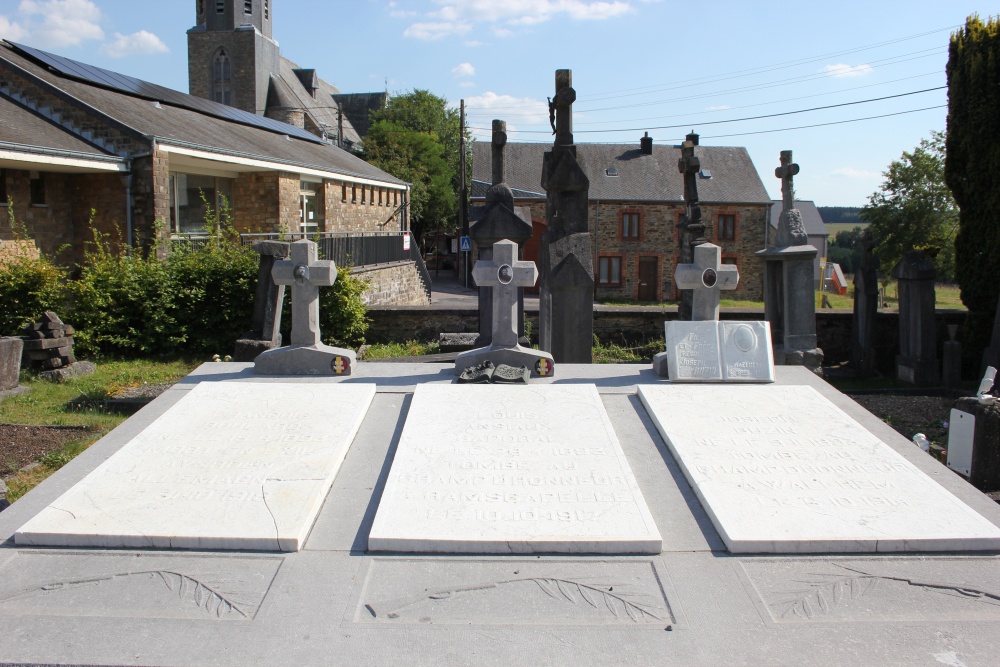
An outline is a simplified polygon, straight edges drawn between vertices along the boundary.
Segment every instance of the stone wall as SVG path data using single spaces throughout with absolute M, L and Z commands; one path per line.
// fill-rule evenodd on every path
M 598 286 L 598 299 L 615 298 L 639 300 L 638 270 L 640 257 L 652 257 L 657 259 L 656 301 L 676 300 L 677 296 L 673 281 L 674 270 L 680 255 L 677 225 L 685 209 L 682 203 L 646 202 L 601 202 L 591 199 L 589 206 L 589 222 L 592 240 L 592 250 L 599 260 L 595 264 L 595 280 L 598 276 L 600 257 L 621 258 L 621 284 Z M 735 299 L 759 301 L 763 299 L 763 266 L 754 254 L 765 247 L 767 206 L 763 204 L 725 205 L 706 203 L 701 206 L 707 239 L 721 247 L 723 261 L 736 264 L 740 272 L 739 287 L 726 297 Z M 639 238 L 622 238 L 622 214 L 626 212 L 640 214 Z M 717 225 L 719 215 L 736 215 L 735 239 L 718 239 Z M 530 206 L 532 221 L 545 222 L 545 201 L 518 200 L 515 204 Z
M 329 180 L 325 183 L 325 224 L 324 231 L 349 232 L 390 231 L 400 231 L 400 220 L 398 214 L 394 220 L 383 226 L 402 201 L 403 191 L 382 187 Z
M 436 340 L 439 333 L 478 332 L 478 310 L 469 308 L 420 308 L 399 306 L 395 307 L 376 307 L 369 311 L 372 325 L 367 336 L 370 342 L 388 342 L 410 340 Z M 656 307 L 596 306 L 594 316 L 594 333 L 603 343 L 636 344 L 664 338 L 664 322 L 677 318 L 677 306 Z M 829 365 L 839 364 L 850 360 L 850 332 L 853 313 L 848 309 L 821 310 L 817 315 L 817 329 L 818 343 L 825 353 L 824 363 Z M 898 311 L 879 311 L 876 321 L 876 357 L 879 370 L 887 375 L 894 375 L 895 357 L 898 352 Z M 938 359 L 943 357 L 941 347 L 947 339 L 947 324 L 963 325 L 967 311 L 937 310 Z M 719 316 L 725 320 L 763 320 L 763 310 L 724 308 Z M 526 316 L 533 324 L 537 323 L 537 309 L 527 309 Z
M 350 271 L 352 275 L 368 281 L 369 285 L 362 297 L 365 304 L 371 308 L 386 306 L 424 306 L 431 305 L 414 262 L 407 261 L 389 265 L 355 268 Z M 414 337 L 410 334 L 407 339 Z

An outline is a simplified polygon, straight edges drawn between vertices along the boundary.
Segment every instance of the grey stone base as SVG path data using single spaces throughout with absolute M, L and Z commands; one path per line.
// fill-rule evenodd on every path
M 652 366 L 653 370 L 658 376 L 665 377 L 669 377 L 668 362 L 668 356 L 667 352 L 660 352 L 653 356 Z
M 485 346 L 478 333 L 441 333 L 439 336 L 440 353 L 461 352 L 471 350 Z M 523 347 L 530 348 L 531 344 L 529 340 L 526 336 L 521 336 L 518 340 L 518 344 Z
M 350 350 L 319 344 L 314 346 L 289 346 L 270 350 L 259 355 L 254 362 L 254 372 L 259 375 L 305 375 L 322 376 L 351 375 L 356 364 L 356 353 Z M 338 357 L 343 364 L 342 371 L 336 368 Z
M 485 361 L 490 361 L 497 366 L 501 364 L 517 367 L 525 366 L 530 370 L 533 376 L 540 376 L 536 364 L 541 360 L 547 360 L 549 370 L 544 374 L 549 377 L 553 376 L 555 367 L 551 353 L 518 346 L 512 347 L 489 347 L 481 348 L 462 353 L 457 356 L 455 362 L 455 372 L 460 373 L 466 368 L 480 364 Z
M 235 343 L 233 361 L 238 362 L 252 362 L 261 354 L 266 351 L 278 348 L 280 347 L 280 339 L 276 342 L 269 340 L 265 340 L 250 338 L 240 338 Z
M 900 355 L 896 359 L 896 370 L 897 378 L 901 381 L 913 384 L 917 386 L 936 386 L 938 379 L 937 360 L 917 360 L 904 357 Z
M 23 341 L 17 337 L 6 337 L 0 336 L 0 391 L 17 388 L 23 348 Z
M 805 350 L 790 350 L 786 351 L 783 347 L 774 347 L 774 361 L 776 365 L 797 366 L 803 366 L 807 368 L 818 375 L 822 375 L 822 364 L 824 356 L 822 349 L 816 348 Z
M 7 397 L 20 395 L 26 393 L 30 391 L 30 387 L 20 385 L 13 388 L 0 391 L 0 403 Z
M 93 374 L 96 370 L 96 365 L 91 362 L 83 361 L 78 361 L 61 368 L 39 372 L 37 378 L 53 382 L 64 382 L 68 380 Z

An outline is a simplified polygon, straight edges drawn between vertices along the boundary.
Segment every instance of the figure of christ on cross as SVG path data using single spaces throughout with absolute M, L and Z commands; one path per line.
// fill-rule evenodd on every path
M 735 290 L 738 284 L 739 276 L 737 266 L 721 264 L 721 247 L 710 243 L 705 243 L 694 247 L 694 264 L 679 264 L 674 275 L 675 282 L 680 289 L 693 289 L 692 321 L 719 320 L 719 312 L 720 290 Z
M 289 259 L 275 262 L 272 272 L 272 277 L 276 285 L 287 285 L 291 286 L 292 308 L 291 346 L 274 349 L 261 354 L 255 361 L 255 372 L 259 374 L 278 375 L 350 375 L 356 358 L 352 350 L 330 347 L 322 343 L 319 324 L 319 287 L 332 286 L 338 277 L 334 261 L 318 260 L 317 247 L 313 241 L 301 240 L 291 244 Z
M 793 177 L 799 173 L 800 169 L 799 165 L 792 162 L 792 150 L 784 150 L 780 152 L 780 160 L 781 166 L 775 169 L 775 176 L 782 181 L 781 189 L 782 191 L 782 211 L 794 209 L 794 196 Z
M 456 373 L 489 359 L 495 365 L 526 366 L 536 375 L 549 376 L 553 374 L 554 366 L 551 355 L 545 352 L 522 347 L 518 344 L 517 321 L 517 287 L 532 287 L 538 280 L 538 270 L 533 262 L 517 260 L 518 246 L 513 241 L 503 240 L 493 244 L 492 260 L 479 260 L 472 271 L 477 286 L 493 288 L 493 301 L 492 315 L 493 321 L 492 342 L 490 346 L 461 353 L 456 359 Z

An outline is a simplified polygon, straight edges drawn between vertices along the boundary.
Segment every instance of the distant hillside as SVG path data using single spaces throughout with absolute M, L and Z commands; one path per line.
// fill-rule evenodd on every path
M 818 209 L 823 220 L 827 224 L 841 224 L 864 225 L 860 218 L 860 207 L 819 206 Z

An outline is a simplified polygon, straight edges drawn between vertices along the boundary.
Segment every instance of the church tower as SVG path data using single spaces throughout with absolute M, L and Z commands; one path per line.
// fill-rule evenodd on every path
M 188 31 L 189 93 L 261 115 L 265 112 L 271 74 L 279 71 L 280 61 L 279 45 L 272 38 L 273 0 L 196 0 L 196 26 Z

